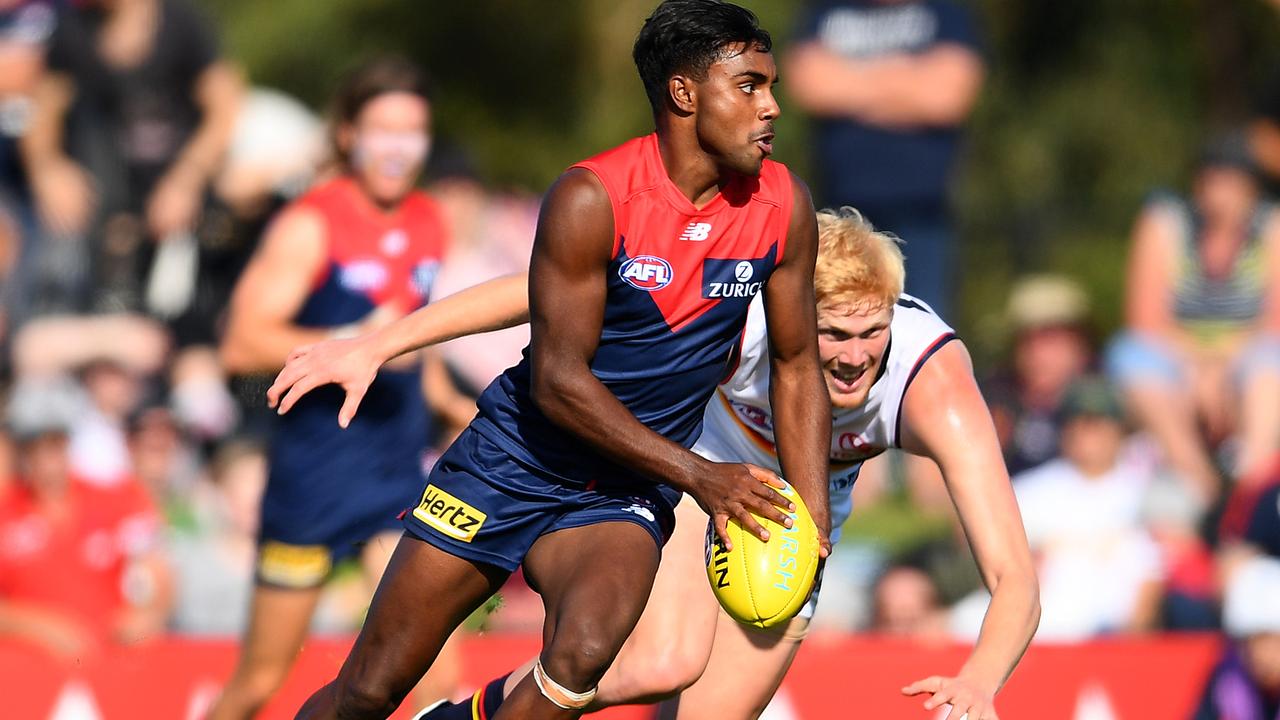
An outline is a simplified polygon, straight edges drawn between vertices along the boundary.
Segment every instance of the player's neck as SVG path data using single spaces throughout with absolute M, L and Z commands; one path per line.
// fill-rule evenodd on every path
M 710 203 L 729 181 L 730 177 L 707 153 L 700 148 L 692 134 L 659 130 L 657 137 L 659 151 L 665 172 L 679 191 L 692 202 L 695 207 L 701 208 Z

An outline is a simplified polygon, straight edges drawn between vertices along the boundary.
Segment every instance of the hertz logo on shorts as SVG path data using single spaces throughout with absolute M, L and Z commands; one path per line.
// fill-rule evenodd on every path
M 488 515 L 429 483 L 424 492 L 422 500 L 413 512 L 414 517 L 445 535 L 464 542 L 471 542 L 486 520 Z

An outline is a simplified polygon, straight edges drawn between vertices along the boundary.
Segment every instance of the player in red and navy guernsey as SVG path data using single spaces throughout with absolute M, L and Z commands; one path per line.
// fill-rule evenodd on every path
M 342 170 L 292 203 L 272 224 L 236 289 L 221 350 L 226 366 L 235 373 L 278 371 L 297 344 L 364 332 L 425 306 L 447 243 L 442 213 L 433 200 L 414 187 L 429 146 L 430 109 L 424 73 L 404 60 L 380 58 L 354 71 L 335 101 L 335 148 Z M 397 515 L 420 492 L 429 437 L 429 413 L 422 391 L 422 367 L 415 354 L 388 367 L 370 387 L 368 412 L 343 431 L 332 420 L 344 397 L 333 387 L 312 394 L 274 425 L 269 450 L 269 478 L 263 499 L 251 616 L 237 668 L 210 715 L 210 720 L 236 720 L 252 717 L 284 680 L 303 643 L 323 585 L 335 563 L 358 554 L 372 588 L 402 529 Z
M 816 250 L 816 221 L 808 191 L 784 167 L 767 161 L 779 110 L 771 90 L 777 78 L 769 37 L 747 10 L 716 0 L 667 0 L 646 20 L 633 52 L 655 114 L 657 132 L 573 166 L 552 186 L 543 204 L 530 270 L 531 343 L 523 360 L 484 391 L 478 417 L 436 464 L 371 606 L 367 621 L 337 679 L 314 694 L 298 715 L 307 718 L 386 717 L 430 665 L 448 634 L 519 566 L 545 600 L 546 642 L 539 660 L 493 717 L 502 718 L 570 718 L 579 716 L 644 608 L 681 492 L 691 493 L 722 534 L 730 517 L 764 538 L 767 534 L 751 513 L 789 524 L 774 473 L 742 464 L 709 462 L 691 452 L 708 399 L 731 368 L 752 297 L 763 294 L 769 330 L 773 399 L 780 466 L 811 508 L 826 552 L 828 531 L 826 461 L 831 419 L 817 357 L 812 277 Z M 377 332 L 384 355 L 370 363 L 369 381 L 381 360 L 400 354 L 412 330 L 413 316 Z M 268 395 L 283 412 L 315 386 L 282 379 Z M 354 402 L 340 410 L 342 423 L 355 414 Z

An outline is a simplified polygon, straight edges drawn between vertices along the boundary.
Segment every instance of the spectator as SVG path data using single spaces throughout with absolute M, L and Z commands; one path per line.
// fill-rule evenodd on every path
M 1210 677 L 1193 720 L 1272 720 L 1280 716 L 1280 561 L 1273 558 L 1256 558 L 1245 561 L 1235 569 L 1227 583 L 1223 617 L 1224 626 L 1232 641 Z
M 1062 456 L 1023 474 L 1014 483 L 1029 540 L 1037 558 L 1043 610 L 1037 640 L 1082 640 L 1101 633 L 1146 630 L 1155 624 L 1160 597 L 1161 565 L 1157 547 L 1142 525 L 1143 500 L 1151 470 L 1125 456 L 1126 431 L 1120 403 L 1103 381 L 1088 376 L 1072 386 L 1063 400 Z
M 1126 403 L 1137 423 L 1157 440 L 1172 468 L 1208 502 L 1218 498 L 1222 483 L 1212 455 L 1216 445 L 1233 434 L 1238 440 L 1235 462 L 1226 464 L 1228 473 L 1245 484 L 1257 481 L 1269 469 L 1280 443 L 1280 327 L 1280 215 L 1263 199 L 1242 138 L 1227 137 L 1211 145 L 1200 160 L 1190 200 L 1159 193 L 1147 204 L 1135 226 L 1127 279 L 1126 330 L 1107 351 L 1108 372 L 1123 389 Z
M 8 410 L 8 423 L 19 444 L 20 481 L 0 499 L 0 635 L 21 637 L 67 660 L 83 659 L 109 642 L 134 642 L 155 636 L 163 630 L 171 599 L 168 570 L 157 549 L 158 518 L 142 487 L 132 481 L 107 488 L 82 482 L 71 473 L 67 436 L 77 404 L 65 384 L 49 383 L 20 385 L 15 391 Z
M 943 640 L 946 632 L 945 614 L 940 603 L 937 587 L 927 573 L 919 568 L 903 565 L 888 568 L 881 576 L 874 588 L 874 618 L 871 631 L 879 633 L 930 642 Z
M 256 553 L 256 538 L 262 494 L 266 483 L 266 457 L 260 449 L 233 442 L 222 448 L 213 459 L 209 480 L 201 480 L 193 490 L 196 513 L 196 525 L 176 531 L 170 545 L 177 578 L 176 606 L 171 627 L 182 634 L 231 636 L 238 634 L 247 624 Z
M 1015 476 L 1058 455 L 1061 426 L 1060 404 L 1067 388 L 1087 371 L 1094 358 L 1088 327 L 1088 300 L 1084 291 L 1073 281 L 1061 276 L 1042 275 L 1023 278 L 1013 287 L 1008 300 L 1007 318 L 1013 332 L 1013 348 L 1010 366 L 994 373 L 983 385 L 1009 472 Z
M 39 215 L 50 235 L 41 251 L 61 258 L 62 267 L 48 268 L 57 284 L 55 306 L 100 310 L 136 310 L 143 306 L 143 290 L 153 242 L 162 242 L 170 271 L 161 280 L 187 282 L 194 250 L 190 235 L 196 229 L 207 185 L 222 160 L 233 126 L 239 90 L 238 74 L 220 55 L 210 25 L 184 0 L 92 0 L 62 7 L 48 56 L 48 74 L 37 86 L 35 114 L 22 146 Z M 172 315 L 183 288 L 159 288 L 150 300 Z M 82 266 L 86 250 L 91 259 L 89 268 Z
M 33 236 L 34 219 L 30 212 L 25 173 L 19 160 L 17 141 L 26 130 L 31 114 L 31 96 L 43 71 L 45 50 L 55 25 L 55 0 L 0 0 L 0 286 L 4 287 L 7 307 L 12 298 L 9 276 L 24 253 L 24 246 Z
M 816 117 L 815 161 L 823 205 L 856 207 L 874 224 L 905 239 L 909 268 L 907 292 L 928 302 L 942 317 L 952 317 L 956 256 L 948 215 L 947 188 L 963 125 L 980 91 L 984 73 L 976 27 L 967 10 L 949 0 L 820 0 L 810 9 L 798 42 L 785 58 L 787 87 L 797 106 Z

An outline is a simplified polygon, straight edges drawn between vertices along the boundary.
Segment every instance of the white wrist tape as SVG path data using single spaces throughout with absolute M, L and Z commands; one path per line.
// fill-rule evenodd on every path
M 581 693 L 571 691 L 558 683 L 547 675 L 539 659 L 533 669 L 534 680 L 542 694 L 550 701 L 561 709 L 572 710 L 582 709 L 591 703 L 597 693 L 598 687 Z

